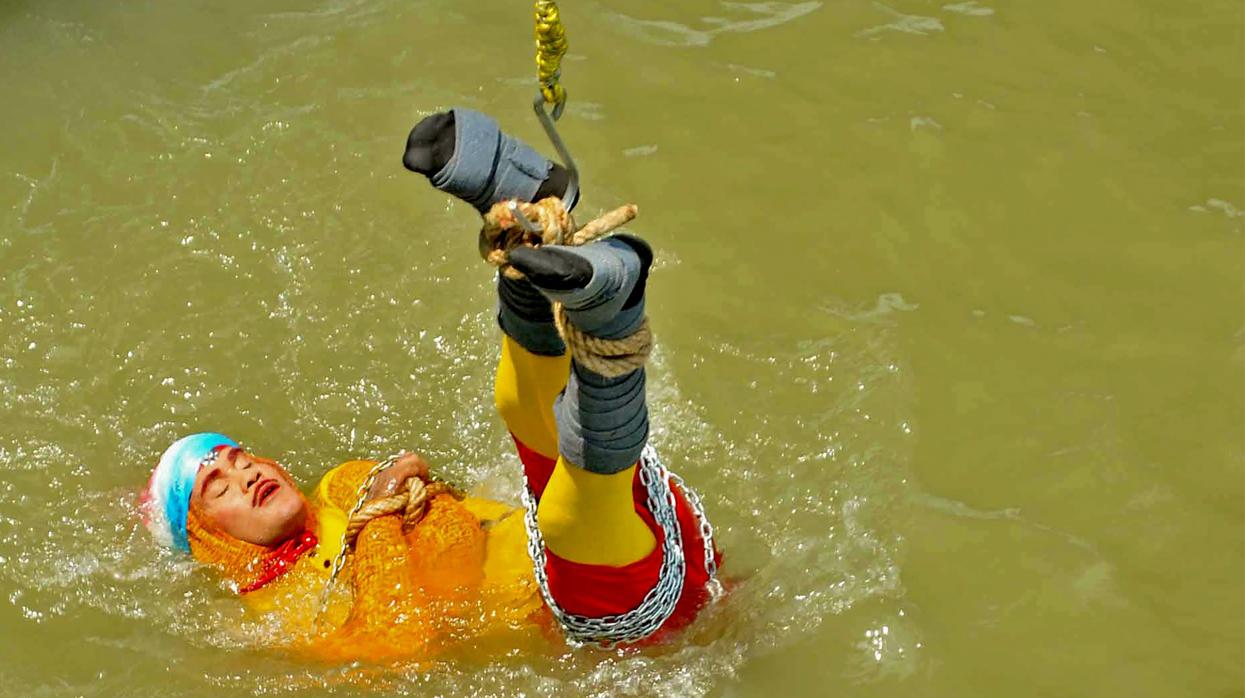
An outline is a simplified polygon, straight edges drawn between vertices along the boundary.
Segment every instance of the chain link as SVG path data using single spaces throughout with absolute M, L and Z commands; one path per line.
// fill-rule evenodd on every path
M 315 629 L 319 631 L 319 625 L 326 610 L 338 577 L 344 566 L 349 551 L 347 546 L 348 526 L 342 532 L 339 550 L 333 562 L 329 577 L 321 593 L 317 611 L 314 622 Z M 378 463 L 369 471 L 367 476 L 356 492 L 356 502 L 346 518 L 347 522 L 352 520 L 366 502 L 367 495 L 380 473 L 391 467 L 401 458 L 401 454 L 395 454 Z
M 681 477 L 667 469 L 652 446 L 647 444 L 641 455 L 638 477 L 647 494 L 648 509 L 663 531 L 662 558 L 658 581 L 637 607 L 623 614 L 591 617 L 570 613 L 561 607 L 552 596 L 546 571 L 546 547 L 538 525 L 536 500 L 525 474 L 521 498 L 524 506 L 529 555 L 532 560 L 534 576 L 544 601 L 563 628 L 569 643 L 575 646 L 593 644 L 606 648 L 642 640 L 657 631 L 672 614 L 682 593 L 686 575 L 686 563 L 673 483 L 682 491 L 698 522 L 703 545 L 704 567 L 708 576 L 707 587 L 714 601 L 722 595 L 722 586 L 718 579 L 712 528 L 698 493 L 686 485 Z M 320 596 L 315 622 L 317 632 L 349 552 L 346 542 L 347 534 L 343 531 L 340 548 L 333 562 L 329 577 Z M 375 465 L 356 491 L 356 502 L 346 518 L 352 520 L 366 501 L 367 494 L 378 476 L 396 463 L 401 455 L 393 455 Z
M 713 554 L 712 529 L 708 524 L 698 495 L 686 488 L 681 479 L 669 472 L 651 445 L 646 445 L 641 455 L 638 477 L 648 496 L 648 509 L 663 531 L 662 561 L 657 582 L 636 608 L 622 614 L 599 617 L 589 617 L 571 613 L 562 608 L 552 596 L 546 571 L 546 548 L 538 525 L 536 500 L 525 475 L 522 495 L 528 539 L 528 552 L 533 562 L 535 579 L 547 606 L 563 628 L 569 643 L 575 646 L 591 644 L 606 648 L 642 640 L 657 631 L 672 614 L 682 593 L 686 574 L 685 558 L 672 481 L 678 483 L 688 497 L 688 501 L 699 520 L 705 547 L 706 570 L 709 574 L 711 590 L 719 587 L 716 577 L 716 564 Z
M 724 589 L 717 576 L 717 559 L 714 541 L 714 530 L 706 514 L 701 497 L 693 488 L 689 487 L 677 473 L 670 472 L 670 478 L 684 494 L 686 499 L 698 522 L 704 550 L 704 568 L 707 574 L 708 580 L 706 585 L 712 600 L 717 601 L 724 593 Z

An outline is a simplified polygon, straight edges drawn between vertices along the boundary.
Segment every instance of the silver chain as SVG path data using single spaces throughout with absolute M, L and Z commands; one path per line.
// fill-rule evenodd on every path
M 705 512 L 702 500 L 698 493 L 687 485 L 677 473 L 669 472 L 670 479 L 684 494 L 687 501 L 697 520 L 704 549 L 704 568 L 707 574 L 708 580 L 706 585 L 712 600 L 717 601 L 724 593 L 724 589 L 717 576 L 717 562 L 713 528 Z
M 570 643 L 577 646 L 595 644 L 606 648 L 638 641 L 654 633 L 672 614 L 683 589 L 686 572 L 685 558 L 672 483 L 676 484 L 683 493 L 698 522 L 704 549 L 704 567 L 708 576 L 707 586 L 713 599 L 720 597 L 723 589 L 718 579 L 712 526 L 707 518 L 700 496 L 677 475 L 667 469 L 652 446 L 646 445 L 641 456 L 638 476 L 648 495 L 647 507 L 663 530 L 662 560 L 658 581 L 637 607 L 626 613 L 595 618 L 571 613 L 560 607 L 552 595 L 545 570 L 546 558 L 544 541 L 538 525 L 536 499 L 524 473 L 524 487 L 521 496 L 524 505 L 529 555 L 533 561 L 534 575 L 544 601 L 563 628 Z M 348 555 L 347 532 L 343 530 L 339 549 L 320 597 L 314 623 L 318 629 Z M 375 464 L 356 491 L 356 502 L 347 516 L 347 521 L 353 519 L 366 501 L 367 495 L 379 474 L 395 464 L 401 456 L 395 455 Z
M 546 548 L 538 525 L 536 500 L 525 474 L 522 496 L 528 539 L 528 551 L 533 563 L 535 579 L 546 604 L 563 629 L 569 643 L 575 646 L 593 644 L 606 648 L 641 640 L 656 632 L 672 614 L 682 593 L 686 574 L 686 567 L 680 527 L 676 512 L 676 502 L 671 483 L 676 482 L 688 498 L 689 504 L 700 522 L 700 530 L 704 539 L 706 566 L 713 595 L 717 598 L 716 562 L 713 554 L 712 527 L 708 525 L 699 497 L 666 468 L 652 445 L 646 445 L 641 455 L 638 476 L 648 495 L 648 509 L 663 531 L 662 558 L 658 581 L 636 608 L 625 613 L 600 617 L 590 617 L 571 613 L 562 608 L 552 596 L 546 571 Z
M 343 529 L 340 543 L 340 547 L 331 567 L 330 575 L 321 593 L 317 611 L 314 622 L 315 630 L 319 631 L 319 624 L 326 610 L 337 579 L 344 566 L 348 553 L 347 539 L 349 526 Z M 367 500 L 367 495 L 380 473 L 393 466 L 402 455 L 393 455 L 372 467 L 367 476 L 356 492 L 356 502 L 346 518 L 347 522 L 351 521 L 360 510 Z

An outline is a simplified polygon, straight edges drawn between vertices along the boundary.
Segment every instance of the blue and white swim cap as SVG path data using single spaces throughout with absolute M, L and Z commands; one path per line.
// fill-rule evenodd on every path
M 206 431 L 181 438 L 166 449 L 152 473 L 148 486 L 140 499 L 146 526 L 161 544 L 186 552 L 190 552 L 187 530 L 187 518 L 191 494 L 198 471 L 205 459 L 213 454 L 216 449 L 223 447 L 238 447 L 237 443 L 225 435 Z

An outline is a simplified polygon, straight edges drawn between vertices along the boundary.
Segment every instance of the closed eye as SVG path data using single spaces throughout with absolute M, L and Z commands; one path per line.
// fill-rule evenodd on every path
M 223 471 L 218 467 L 214 467 L 206 475 L 200 487 L 200 497 L 206 497 L 211 492 L 216 490 L 212 489 L 218 485 L 227 485 L 227 482 L 222 480 Z

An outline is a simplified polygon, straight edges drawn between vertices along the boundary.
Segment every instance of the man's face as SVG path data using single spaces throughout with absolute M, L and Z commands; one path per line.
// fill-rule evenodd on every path
M 233 447 L 219 450 L 214 461 L 198 470 L 192 494 L 192 505 L 196 505 L 217 528 L 235 538 L 262 546 L 274 546 L 303 531 L 307 514 L 305 502 L 289 475 L 275 462 L 250 455 L 240 448 Z

